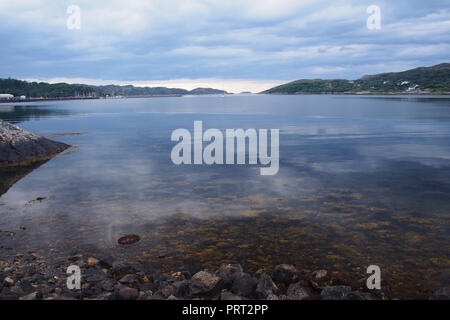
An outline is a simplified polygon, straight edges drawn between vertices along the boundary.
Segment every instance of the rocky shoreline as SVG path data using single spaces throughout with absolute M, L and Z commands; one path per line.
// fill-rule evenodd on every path
M 61 259 L 52 265 L 48 265 L 43 257 L 32 251 L 25 254 L 17 254 L 0 261 L 0 300 L 153 300 L 301 300 L 381 300 L 392 299 L 389 293 L 389 288 L 383 287 L 379 290 L 370 290 L 366 288 L 366 279 L 361 279 L 352 284 L 347 284 L 333 278 L 327 270 L 317 270 L 306 276 L 301 276 L 297 267 L 286 264 L 276 265 L 270 273 L 260 270 L 253 276 L 245 272 L 239 264 L 226 264 L 214 272 L 202 270 L 192 274 L 188 271 L 181 271 L 165 274 L 145 272 L 125 262 L 117 261 L 111 256 L 101 258 L 87 257 L 80 254 Z M 77 265 L 81 271 L 81 290 L 67 288 L 67 268 L 71 265 Z M 450 299 L 450 286 L 436 291 L 430 299 Z
M 47 159 L 65 150 L 70 147 L 69 145 L 59 142 L 51 140 L 27 131 L 0 119 L 0 167 L 12 165 L 22 164 L 25 162 L 30 162 Z

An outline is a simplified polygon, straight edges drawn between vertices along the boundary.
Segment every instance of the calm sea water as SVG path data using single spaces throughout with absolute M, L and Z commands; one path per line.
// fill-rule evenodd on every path
M 424 297 L 436 289 L 450 284 L 450 228 L 450 98 L 440 97 L 326 96 L 295 96 L 237 95 L 222 97 L 216 96 L 51 102 L 17 105 L 0 105 L 0 118 L 17 124 L 25 129 L 73 145 L 68 151 L 38 166 L 1 170 L 0 175 L 4 182 L 0 204 L 0 231 L 15 231 L 15 236 L 1 238 L 0 256 L 34 250 L 48 255 L 52 252 L 67 254 L 76 251 L 94 255 L 110 254 L 155 271 L 214 269 L 224 263 L 238 262 L 251 272 L 281 263 L 294 263 L 303 272 L 325 268 L 341 279 L 356 280 L 366 276 L 365 269 L 370 263 L 381 266 L 383 284 L 389 286 L 396 297 Z M 259 176 L 259 166 L 250 165 L 176 166 L 170 161 L 171 132 L 179 127 L 193 131 L 193 120 L 202 120 L 204 128 L 280 128 L 280 168 L 277 176 Z M 117 244 L 118 237 L 131 233 L 138 234 L 142 240 L 130 247 Z

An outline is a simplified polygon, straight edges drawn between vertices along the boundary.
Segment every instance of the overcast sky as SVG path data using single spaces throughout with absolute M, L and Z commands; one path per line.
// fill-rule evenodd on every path
M 0 77 L 100 84 L 112 83 L 190 88 L 208 86 L 235 92 L 263 90 L 280 83 L 301 78 L 358 78 L 365 74 L 404 70 L 419 66 L 428 66 L 443 62 L 450 62 L 450 16 L 449 1 L 398 0 L 394 1 L 310 0 L 158 0 L 153 1 L 131 0 L 94 0 L 49 1 L 39 0 L 0 0 Z M 369 15 L 366 11 L 369 5 L 378 5 L 381 10 L 381 29 L 369 30 L 365 24 Z M 67 29 L 68 5 L 77 5 L 81 10 L 80 30 Z

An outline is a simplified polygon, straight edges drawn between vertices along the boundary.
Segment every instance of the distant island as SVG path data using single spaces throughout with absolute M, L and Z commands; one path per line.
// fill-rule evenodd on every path
M 421 67 L 401 72 L 384 73 L 373 75 L 366 75 L 357 80 L 335 79 L 326 80 L 322 79 L 304 79 L 291 82 L 260 92 L 267 94 L 309 94 L 313 93 L 322 94 L 450 94 L 450 63 L 443 63 L 429 67 Z
M 165 96 L 199 95 L 212 94 L 228 94 L 227 91 L 209 88 L 197 88 L 192 90 L 188 90 L 177 88 L 155 87 L 136 87 L 132 85 L 126 85 L 122 86 L 116 85 L 107 85 L 99 86 L 80 84 L 76 84 L 58 83 L 52 84 L 44 82 L 31 82 L 9 78 L 7 79 L 0 79 L 0 100 L 6 101 L 23 100 L 56 99 L 117 97 Z

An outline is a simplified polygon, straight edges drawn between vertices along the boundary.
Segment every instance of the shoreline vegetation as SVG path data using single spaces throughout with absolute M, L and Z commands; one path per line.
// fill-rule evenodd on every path
M 366 75 L 357 80 L 335 79 L 323 80 L 325 79 L 303 79 L 290 82 L 261 92 L 267 94 L 340 94 L 363 95 L 402 95 L 406 94 L 425 95 L 446 95 L 450 94 L 450 63 L 442 63 L 437 65 L 429 67 L 421 67 L 401 72 L 384 73 L 373 75 Z
M 185 95 L 196 95 L 221 94 L 219 95 L 229 94 L 225 91 L 211 88 L 197 88 L 192 90 L 188 90 L 176 88 L 156 87 L 137 87 L 130 85 L 121 86 L 115 85 L 95 86 L 91 85 L 59 83 L 52 84 L 44 82 L 31 82 L 9 78 L 7 79 L 0 79 L 0 102 L 21 102 L 59 100 L 81 100 L 85 99 L 120 98 L 155 97 L 179 97 Z
M 304 79 L 293 81 L 258 93 L 260 94 L 274 94 L 289 95 L 312 94 L 343 95 L 450 95 L 450 63 L 442 63 L 429 67 L 421 67 L 401 72 L 384 73 L 373 75 L 365 75 L 359 79 L 354 80 L 338 79 Z M 223 90 L 209 88 L 198 88 L 191 90 L 177 88 L 155 87 L 136 87 L 132 85 L 110 85 L 96 86 L 92 85 L 59 83 L 51 84 L 43 82 L 31 82 L 9 78 L 0 80 L 0 103 L 31 102 L 61 100 L 75 100 L 113 98 L 179 97 L 187 95 L 225 95 L 233 94 Z
M 285 93 L 281 92 L 273 93 L 266 93 L 262 92 L 254 95 L 268 94 L 273 95 L 336 95 L 359 96 L 378 96 L 382 95 L 393 96 L 437 96 L 444 95 L 442 96 L 450 95 L 450 92 L 440 93 L 418 92 L 347 92 L 307 92 Z M 107 98 L 103 97 L 69 97 L 47 98 L 36 98 L 14 99 L 0 99 L 0 104 L 22 103 L 27 102 L 61 101 L 84 100 L 93 100 L 114 99 L 112 100 L 121 99 L 146 98 L 182 97 L 185 95 L 169 94 L 171 95 L 150 95 L 117 97 L 111 97 Z M 226 95 L 235 95 L 230 93 L 226 93 Z M 213 94 L 207 94 L 210 95 L 215 95 Z

